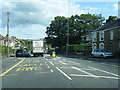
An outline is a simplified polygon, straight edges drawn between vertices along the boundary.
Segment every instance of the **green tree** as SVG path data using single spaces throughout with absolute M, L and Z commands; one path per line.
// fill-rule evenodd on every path
M 87 13 L 89 14 L 73 15 L 69 18 L 63 17 L 64 16 L 59 16 L 55 17 L 53 21 L 51 21 L 51 25 L 50 23 L 49 27 L 45 28 L 47 29 L 46 33 L 48 36 L 47 38 L 46 36 L 46 41 L 51 44 L 52 44 L 53 47 L 57 47 L 55 46 L 61 47 L 66 45 L 67 41 L 67 37 L 68 33 L 67 33 L 69 30 L 69 44 L 80 44 L 81 40 L 81 36 L 82 36 L 96 29 L 100 26 L 101 26 L 104 20 L 105 20 L 102 16 L 101 14 L 95 15 L 97 14 L 91 14 Z
M 115 21 L 118 19 L 117 16 L 109 16 L 109 17 L 106 21 L 106 23 L 110 22 Z

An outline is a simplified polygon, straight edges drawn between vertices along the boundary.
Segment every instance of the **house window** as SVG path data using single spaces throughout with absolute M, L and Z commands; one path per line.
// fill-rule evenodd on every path
M 94 32 L 92 36 L 92 41 L 95 42 L 96 42 L 97 38 L 96 40 L 96 32 Z
M 100 35 L 100 41 L 103 41 L 104 39 L 104 31 L 103 31 L 99 33 Z
M 104 49 L 104 43 L 100 43 L 99 45 L 99 49 Z
M 113 40 L 113 31 L 110 31 L 110 40 Z

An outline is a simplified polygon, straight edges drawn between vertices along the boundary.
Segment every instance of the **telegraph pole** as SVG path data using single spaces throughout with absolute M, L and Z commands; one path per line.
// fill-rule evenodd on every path
M 7 12 L 7 42 L 8 40 L 7 46 L 8 50 L 7 51 L 7 57 L 9 57 L 9 20 L 10 22 L 9 17 L 10 12 Z
M 67 37 L 66 50 L 66 56 L 68 56 L 69 48 L 69 14 L 70 10 L 69 12 L 70 8 L 70 0 L 69 0 L 68 5 L 68 15 L 67 28 Z

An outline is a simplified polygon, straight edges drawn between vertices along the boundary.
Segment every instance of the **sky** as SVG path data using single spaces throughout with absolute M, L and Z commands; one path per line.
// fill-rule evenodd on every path
M 10 12 L 10 16 L 9 14 L 10 20 L 10 36 L 14 36 L 20 39 L 36 39 L 43 38 L 47 36 L 45 32 L 46 32 L 46 26 L 47 28 L 53 19 L 54 21 L 54 17 L 58 16 L 62 16 L 69 17 L 72 15 L 74 15 L 79 14 L 77 15 L 89 13 L 96 14 L 100 14 L 107 19 L 110 15 L 114 16 L 118 16 L 118 1 L 116 0 L 106 0 L 106 3 L 105 0 L 98 1 L 92 0 L 90 1 L 86 0 L 33 0 L 35 1 L 31 0 L 2 0 L 4 1 L 0 1 L 0 17 L 1 15 L 0 24 L 0 35 L 1 33 L 4 37 L 7 33 L 7 12 Z

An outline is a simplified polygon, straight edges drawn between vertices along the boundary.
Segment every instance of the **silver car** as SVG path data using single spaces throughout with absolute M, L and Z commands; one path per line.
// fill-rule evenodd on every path
M 94 49 L 92 52 L 92 57 L 102 57 L 100 58 L 112 57 L 113 55 L 113 53 L 111 52 L 109 52 L 103 49 Z

